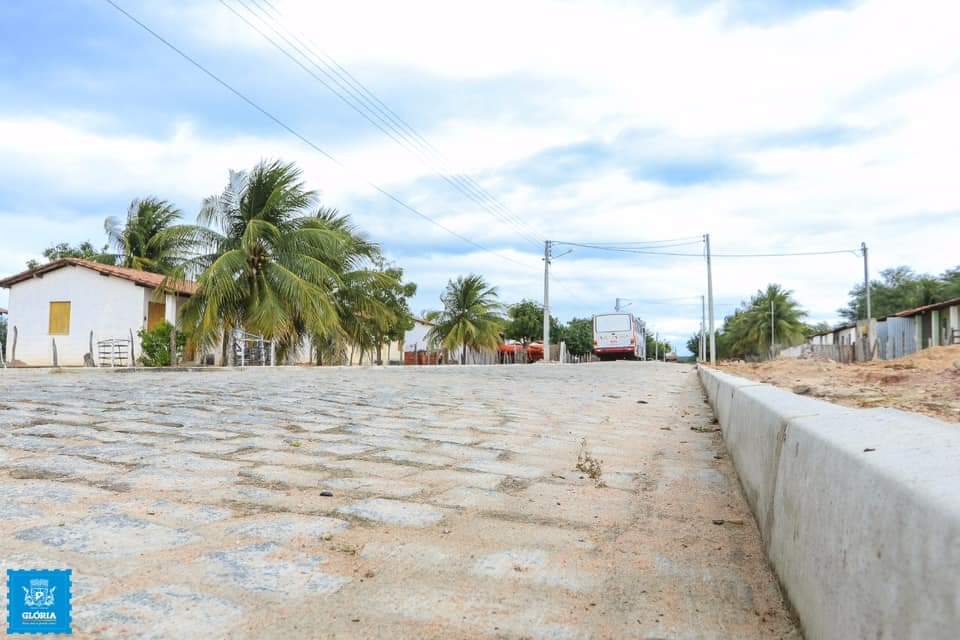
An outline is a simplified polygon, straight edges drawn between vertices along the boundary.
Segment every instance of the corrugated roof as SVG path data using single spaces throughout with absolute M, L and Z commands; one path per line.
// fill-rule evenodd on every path
M 900 317 L 908 317 L 929 311 L 936 310 L 953 306 L 960 305 L 960 298 L 954 298 L 941 302 L 927 305 L 899 312 L 893 315 Z
M 19 283 L 58 269 L 70 266 L 82 267 L 105 275 L 124 279 L 146 287 L 159 288 L 166 278 L 162 275 L 129 268 L 103 264 L 78 258 L 64 258 L 49 263 L 32 270 L 28 270 L 7 278 L 0 281 L 0 287 L 8 288 Z M 191 281 L 173 282 L 168 288 L 173 292 L 185 295 L 191 295 L 197 291 L 197 284 Z

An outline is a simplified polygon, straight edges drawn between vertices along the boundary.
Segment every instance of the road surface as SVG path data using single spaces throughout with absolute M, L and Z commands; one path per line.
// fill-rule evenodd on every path
M 611 363 L 569 366 L 431 367 L 213 370 L 204 372 L 0 371 L 0 562 L 4 568 L 72 568 L 74 633 L 76 637 L 205 638 L 800 638 L 762 553 L 760 540 L 692 368 L 664 363 Z M 576 468 L 579 456 L 584 468 L 599 460 L 599 479 Z

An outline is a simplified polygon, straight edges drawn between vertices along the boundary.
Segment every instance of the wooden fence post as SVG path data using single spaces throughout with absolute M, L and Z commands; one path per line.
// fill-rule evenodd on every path
M 53 358 L 53 365 L 54 367 L 58 367 L 58 357 L 57 348 L 55 340 L 55 338 L 52 338 Z

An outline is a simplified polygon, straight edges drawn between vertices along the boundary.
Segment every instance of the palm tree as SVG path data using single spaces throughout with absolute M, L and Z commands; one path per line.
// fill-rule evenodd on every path
M 194 235 L 202 250 L 189 266 L 200 273 L 197 292 L 184 307 L 184 322 L 199 345 L 211 346 L 222 332 L 225 338 L 235 328 L 241 327 L 271 340 L 293 341 L 299 330 L 321 333 L 335 329 L 338 324 L 333 291 L 341 276 L 322 258 L 341 251 L 342 234 L 323 224 L 322 219 L 308 214 L 316 195 L 304 187 L 300 170 L 291 164 L 262 161 L 248 173 L 230 173 L 230 182 L 222 194 L 205 199 Z
M 738 354 L 765 353 L 771 345 L 771 328 L 773 331 L 773 338 L 778 344 L 790 346 L 802 342 L 805 334 L 806 326 L 803 321 L 807 314 L 799 306 L 792 296 L 793 292 L 777 284 L 770 284 L 765 291 L 758 291 L 751 299 L 746 308 L 728 318 L 724 332 L 729 336 L 732 352 Z
M 301 171 L 293 164 L 264 160 L 247 173 L 230 172 L 230 182 L 222 194 L 205 199 L 193 236 L 201 250 L 187 268 L 199 273 L 197 293 L 185 304 L 183 319 L 196 344 L 212 347 L 222 334 L 224 351 L 228 335 L 237 327 L 277 342 L 280 354 L 297 347 L 307 335 L 317 344 L 343 341 L 345 334 L 342 320 L 344 294 L 359 280 L 374 286 L 377 282 L 362 267 L 379 254 L 379 247 L 365 238 L 349 223 L 349 218 L 325 207 L 309 213 L 317 198 L 302 183 Z M 361 306 L 370 314 L 377 312 L 376 305 L 364 302 Z
M 116 217 L 108 217 L 105 222 L 105 230 L 115 251 L 114 262 L 121 266 L 157 273 L 170 274 L 186 259 L 192 250 L 193 230 L 190 226 L 177 224 L 181 217 L 181 212 L 167 201 L 150 197 L 142 199 L 134 199 L 129 206 L 126 218 L 122 225 Z
M 502 306 L 499 302 L 496 288 L 488 285 L 482 276 L 472 274 L 465 277 L 458 277 L 456 281 L 449 281 L 441 299 L 445 308 L 434 317 L 435 323 L 428 334 L 428 339 L 435 340 L 451 351 L 460 346 L 462 355 L 461 364 L 465 364 L 467 349 L 496 349 L 503 326 Z

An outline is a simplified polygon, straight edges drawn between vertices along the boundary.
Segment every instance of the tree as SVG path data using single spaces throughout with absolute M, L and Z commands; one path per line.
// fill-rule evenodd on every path
M 901 311 L 960 297 L 960 266 L 947 270 L 939 276 L 915 273 L 910 267 L 900 266 L 880 271 L 880 280 L 871 280 L 871 312 L 874 318 L 882 318 Z M 865 289 L 862 283 L 853 287 L 849 292 L 850 299 L 846 307 L 837 311 L 847 320 L 852 322 L 865 317 Z
M 169 274 L 179 267 L 192 251 L 194 243 L 194 227 L 176 223 L 181 219 L 181 212 L 168 202 L 152 197 L 135 199 L 130 203 L 126 218 L 122 225 L 116 217 L 107 217 L 104 227 L 110 243 L 113 247 L 116 264 L 129 268 L 163 274 Z
M 583 356 L 592 352 L 593 344 L 593 320 L 590 318 L 573 318 L 568 323 L 564 329 L 565 339 L 567 345 L 567 349 L 573 356 Z
M 672 351 L 672 347 L 669 342 L 657 340 L 652 333 L 647 333 L 645 342 L 646 352 L 646 358 L 651 359 L 657 357 L 661 360 L 666 352 Z
M 184 306 L 183 320 L 197 345 L 212 346 L 221 334 L 225 338 L 236 327 L 277 341 L 284 350 L 298 345 L 305 335 L 331 337 L 342 331 L 336 293 L 345 286 L 345 271 L 377 250 L 376 246 L 348 232 L 348 220 L 327 209 L 311 215 L 308 211 L 315 201 L 315 193 L 306 189 L 296 165 L 264 160 L 247 173 L 230 173 L 230 182 L 222 194 L 205 199 L 193 236 L 201 250 L 184 268 L 199 271 L 198 290 Z
M 771 319 L 776 344 L 790 346 L 803 341 L 807 330 L 803 320 L 806 314 L 792 297 L 792 291 L 787 290 L 777 284 L 770 284 L 765 291 L 759 291 L 745 304 L 732 315 L 725 319 L 723 333 L 728 341 L 730 355 L 742 356 L 766 353 L 771 345 Z
M 52 245 L 43 251 L 43 256 L 50 262 L 65 258 L 78 258 L 106 264 L 115 264 L 114 256 L 108 252 L 109 246 L 105 245 L 100 251 L 96 250 L 91 242 L 85 241 L 76 246 L 73 246 L 65 242 Z M 27 269 L 35 269 L 42 265 L 39 261 L 30 259 L 27 263 Z
M 7 321 L 6 316 L 0 316 L 0 357 L 6 352 L 7 330 Z
M 543 306 L 532 300 L 523 300 L 507 308 L 507 322 L 504 328 L 504 337 L 510 339 L 524 342 L 543 341 L 543 329 L 544 311 Z M 564 338 L 564 328 L 555 317 L 551 315 L 550 322 L 551 342 L 555 344 Z
M 436 317 L 435 324 L 428 334 L 428 338 L 435 340 L 451 351 L 459 347 L 462 355 L 461 364 L 465 364 L 467 350 L 496 349 L 504 323 L 501 314 L 502 306 L 499 302 L 496 288 L 488 285 L 482 276 L 472 274 L 449 282 L 441 299 L 445 308 Z

